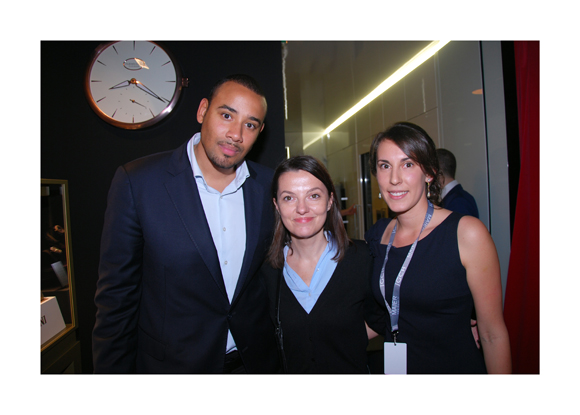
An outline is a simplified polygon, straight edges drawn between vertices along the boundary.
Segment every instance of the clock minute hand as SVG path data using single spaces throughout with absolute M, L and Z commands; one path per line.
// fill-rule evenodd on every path
M 140 89 L 158 99 L 163 102 L 165 102 L 165 101 L 148 88 L 142 83 L 140 81 L 136 80 L 135 83 L 136 86 Z
M 130 85 L 132 83 L 128 80 L 126 80 L 108 89 L 116 89 L 126 87 Z

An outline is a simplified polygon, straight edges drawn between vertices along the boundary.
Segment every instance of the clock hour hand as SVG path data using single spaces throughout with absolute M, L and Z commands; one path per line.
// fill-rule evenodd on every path
M 108 89 L 116 89 L 126 87 L 130 85 L 132 83 L 128 80 L 126 81 L 124 81 Z
M 139 81 L 137 80 L 136 79 L 135 84 L 137 87 L 138 88 L 149 94 L 163 102 L 166 102 L 143 84 Z

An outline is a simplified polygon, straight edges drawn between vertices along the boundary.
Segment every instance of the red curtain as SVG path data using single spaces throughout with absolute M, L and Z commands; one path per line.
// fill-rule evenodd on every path
M 539 374 L 539 238 L 539 63 L 539 41 L 522 41 L 514 43 L 516 74 L 520 150 L 520 175 L 506 291 L 504 309 L 504 316 L 510 337 L 512 355 L 513 373 L 528 374 Z

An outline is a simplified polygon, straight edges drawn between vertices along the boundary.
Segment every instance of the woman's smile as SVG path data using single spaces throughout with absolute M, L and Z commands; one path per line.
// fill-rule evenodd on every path
M 314 217 L 297 217 L 299 218 L 295 218 L 294 221 L 300 223 L 308 223 L 315 219 Z

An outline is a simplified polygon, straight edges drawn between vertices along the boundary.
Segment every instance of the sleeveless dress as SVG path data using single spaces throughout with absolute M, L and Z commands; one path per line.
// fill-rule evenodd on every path
M 399 333 L 396 341 L 407 344 L 407 372 L 418 374 L 487 373 L 482 352 L 476 345 L 471 330 L 470 322 L 473 305 L 473 300 L 466 278 L 466 271 L 461 262 L 458 247 L 457 230 L 459 221 L 463 215 L 453 212 L 427 236 L 418 242 L 415 252 L 401 284 L 400 295 Z M 373 256 L 372 291 L 377 301 L 382 305 L 387 316 L 387 323 L 385 341 L 392 342 L 390 321 L 384 299 L 379 289 L 379 278 L 386 252 L 387 245 L 380 244 L 382 236 L 391 219 L 381 219 L 370 229 L 365 236 Z M 391 247 L 385 271 L 385 293 L 388 302 L 391 306 L 394 281 L 412 245 L 403 247 Z

